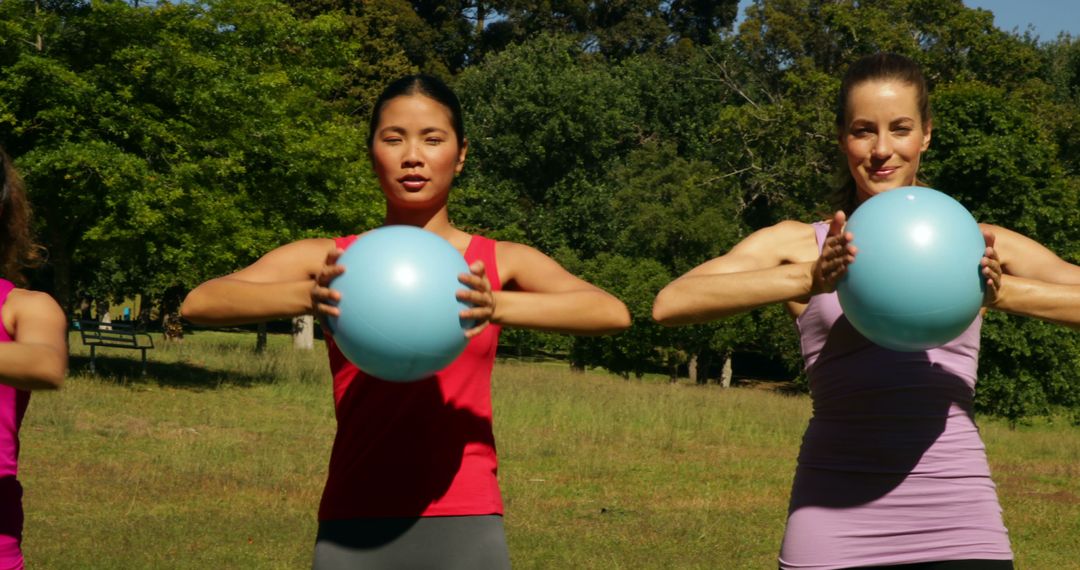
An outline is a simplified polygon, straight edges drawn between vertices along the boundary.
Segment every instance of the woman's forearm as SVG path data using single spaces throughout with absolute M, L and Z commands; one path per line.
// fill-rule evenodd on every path
M 774 303 L 804 299 L 811 295 L 813 263 L 787 264 L 760 270 L 700 275 L 685 275 L 671 283 L 659 293 L 653 307 L 653 318 L 662 325 L 671 326 L 707 322 L 741 313 L 759 307 Z
M 208 325 L 239 325 L 298 316 L 312 312 L 311 292 L 315 280 L 304 280 L 270 283 L 256 283 L 224 277 L 212 280 L 202 284 L 188 294 L 180 309 L 183 317 L 192 323 Z
M 57 389 L 62 385 L 67 366 L 67 354 L 50 345 L 9 342 L 0 344 L 0 383 L 19 389 L 28 390 Z
M 1080 328 L 1080 285 L 1049 283 L 1043 281 L 1022 278 L 1010 275 L 1003 275 L 997 301 L 992 305 L 994 309 L 1013 314 L 1031 317 L 1067 326 L 1074 329 Z
M 630 316 L 624 304 L 605 292 L 597 290 L 585 290 L 553 293 L 545 293 L 510 291 L 494 291 L 495 307 L 492 322 L 501 325 L 581 335 L 599 335 L 617 332 L 630 326 Z

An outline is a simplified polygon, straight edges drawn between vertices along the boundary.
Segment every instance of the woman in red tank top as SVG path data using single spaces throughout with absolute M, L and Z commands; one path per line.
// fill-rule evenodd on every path
M 468 148 L 459 100 L 441 80 L 420 74 L 403 78 L 386 87 L 374 106 L 368 137 L 369 154 L 386 200 L 385 225 L 414 225 L 443 237 L 465 256 L 471 273 L 462 275 L 459 298 L 474 305 L 461 316 L 477 321 L 466 350 L 455 362 L 429 379 L 406 384 L 385 382 L 362 373 L 342 356 L 331 339 L 327 341 L 334 379 L 334 398 L 338 427 L 320 513 L 320 527 L 315 554 L 315 568 L 380 567 L 492 568 L 509 566 L 501 522 L 502 505 L 495 479 L 496 465 L 491 423 L 490 380 L 499 330 L 504 325 L 575 334 L 609 334 L 630 326 L 629 312 L 618 299 L 573 275 L 548 256 L 528 246 L 471 235 L 452 226 L 446 207 L 452 182 L 463 167 Z M 327 286 L 344 269 L 335 262 L 356 236 L 303 240 L 279 247 L 239 272 L 203 283 L 187 296 L 180 311 L 195 323 L 221 325 L 248 323 L 305 314 L 336 315 L 340 294 Z
M 67 366 L 66 317 L 55 301 L 47 294 L 16 288 L 16 283 L 23 283 L 22 270 L 38 262 L 37 247 L 30 238 L 30 210 L 21 181 L 5 152 L 0 147 L 0 323 L 0 460 L 0 568 L 23 569 L 21 546 L 23 518 L 21 486 L 17 479 L 18 431 L 30 397 L 30 390 L 59 388 L 62 383 Z

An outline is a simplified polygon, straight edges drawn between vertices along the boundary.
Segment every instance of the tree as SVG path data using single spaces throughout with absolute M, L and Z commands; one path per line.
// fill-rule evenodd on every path
M 203 6 L 186 4 L 137 9 L 122 3 L 106 3 L 67 16 L 47 38 L 44 55 L 25 50 L 0 71 L 0 131 L 26 174 L 55 270 L 57 295 L 70 306 L 75 291 L 106 298 L 137 293 L 160 298 L 169 287 L 188 286 L 243 266 L 279 243 L 315 234 L 340 233 L 376 224 L 381 214 L 378 189 L 363 160 L 363 133 L 341 109 L 354 77 L 342 72 L 365 47 L 338 16 L 326 16 L 299 23 L 279 3 L 240 0 Z
M 572 38 L 589 51 L 594 51 L 616 60 L 636 54 L 666 50 L 682 42 L 694 45 L 707 45 L 715 41 L 721 31 L 729 28 L 737 15 L 738 0 L 709 1 L 693 0 L 659 1 L 655 0 L 607 0 L 602 2 L 509 0 L 497 4 L 496 9 L 502 18 L 485 28 L 481 41 L 486 54 L 498 51 L 513 43 L 523 43 L 545 33 L 553 33 Z
M 547 35 L 525 44 L 512 48 L 461 74 L 456 83 L 465 109 L 471 149 L 464 182 L 475 174 L 512 185 L 521 219 L 530 221 L 521 228 L 529 242 L 548 252 L 572 244 L 589 258 L 609 245 L 603 207 L 612 190 L 602 181 L 609 161 L 639 143 L 640 108 L 632 92 L 627 91 L 615 71 L 601 61 L 590 59 L 571 40 Z
M 1053 118 L 1041 114 L 1036 109 L 1046 104 L 1045 85 L 1037 82 L 1024 90 L 1010 91 L 976 82 L 962 82 L 940 88 L 933 94 L 937 112 L 932 149 L 926 158 L 924 169 L 934 185 L 956 197 L 971 210 L 978 220 L 1002 225 L 1032 237 L 1075 262 L 1080 222 L 1080 195 L 1076 178 L 1068 178 L 1058 156 Z M 1029 415 L 1049 413 L 1053 404 L 1074 408 L 1080 403 L 1080 390 L 1073 381 L 1080 373 L 1080 338 L 1074 333 L 1065 333 L 1057 326 L 1029 319 L 994 314 L 987 319 L 980 363 L 980 383 L 976 402 L 980 410 L 1000 415 L 1015 421 Z

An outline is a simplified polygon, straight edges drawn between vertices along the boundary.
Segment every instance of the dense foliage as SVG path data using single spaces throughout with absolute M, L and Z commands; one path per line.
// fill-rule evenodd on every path
M 812 221 L 827 212 L 829 192 L 842 176 L 833 131 L 833 99 L 845 64 L 877 49 L 906 53 L 922 63 L 933 85 L 934 139 L 923 170 L 933 186 L 955 195 L 980 218 L 1030 235 L 1074 263 L 1080 260 L 1080 41 L 1067 36 L 1041 39 L 995 29 L 990 12 L 966 8 L 960 0 L 756 0 L 735 30 L 736 2 L 654 1 L 599 2 L 342 0 L 222 0 L 144 5 L 109 0 L 0 0 L 0 138 L 26 176 L 51 264 L 38 278 L 70 309 L 83 300 L 141 295 L 169 307 L 184 290 L 207 278 L 240 268 L 274 246 L 303 236 L 340 234 L 374 226 L 381 217 L 381 200 L 362 148 L 366 117 L 375 96 L 390 77 L 419 70 L 446 76 L 463 98 L 471 147 L 469 164 L 452 198 L 451 216 L 461 227 L 532 244 L 628 302 L 635 327 L 618 337 L 580 340 L 513 330 L 503 338 L 511 350 L 562 353 L 576 366 L 602 366 L 628 376 L 654 370 L 681 374 L 692 361 L 706 382 L 732 354 L 759 354 L 799 371 L 794 332 L 787 315 L 775 308 L 706 326 L 667 330 L 651 323 L 649 308 L 658 288 L 699 262 L 722 253 L 753 230 L 790 218 Z M 1014 420 L 1061 406 L 1080 411 L 1080 341 L 1075 333 L 1043 323 L 992 314 L 985 328 L 979 408 Z

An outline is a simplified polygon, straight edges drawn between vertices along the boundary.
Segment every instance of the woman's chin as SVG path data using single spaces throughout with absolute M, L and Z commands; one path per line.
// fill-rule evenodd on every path
M 419 210 L 437 209 L 446 204 L 445 196 L 434 196 L 429 193 L 420 192 L 416 193 L 396 193 L 392 196 L 387 196 L 388 204 L 400 209 L 421 211 Z

